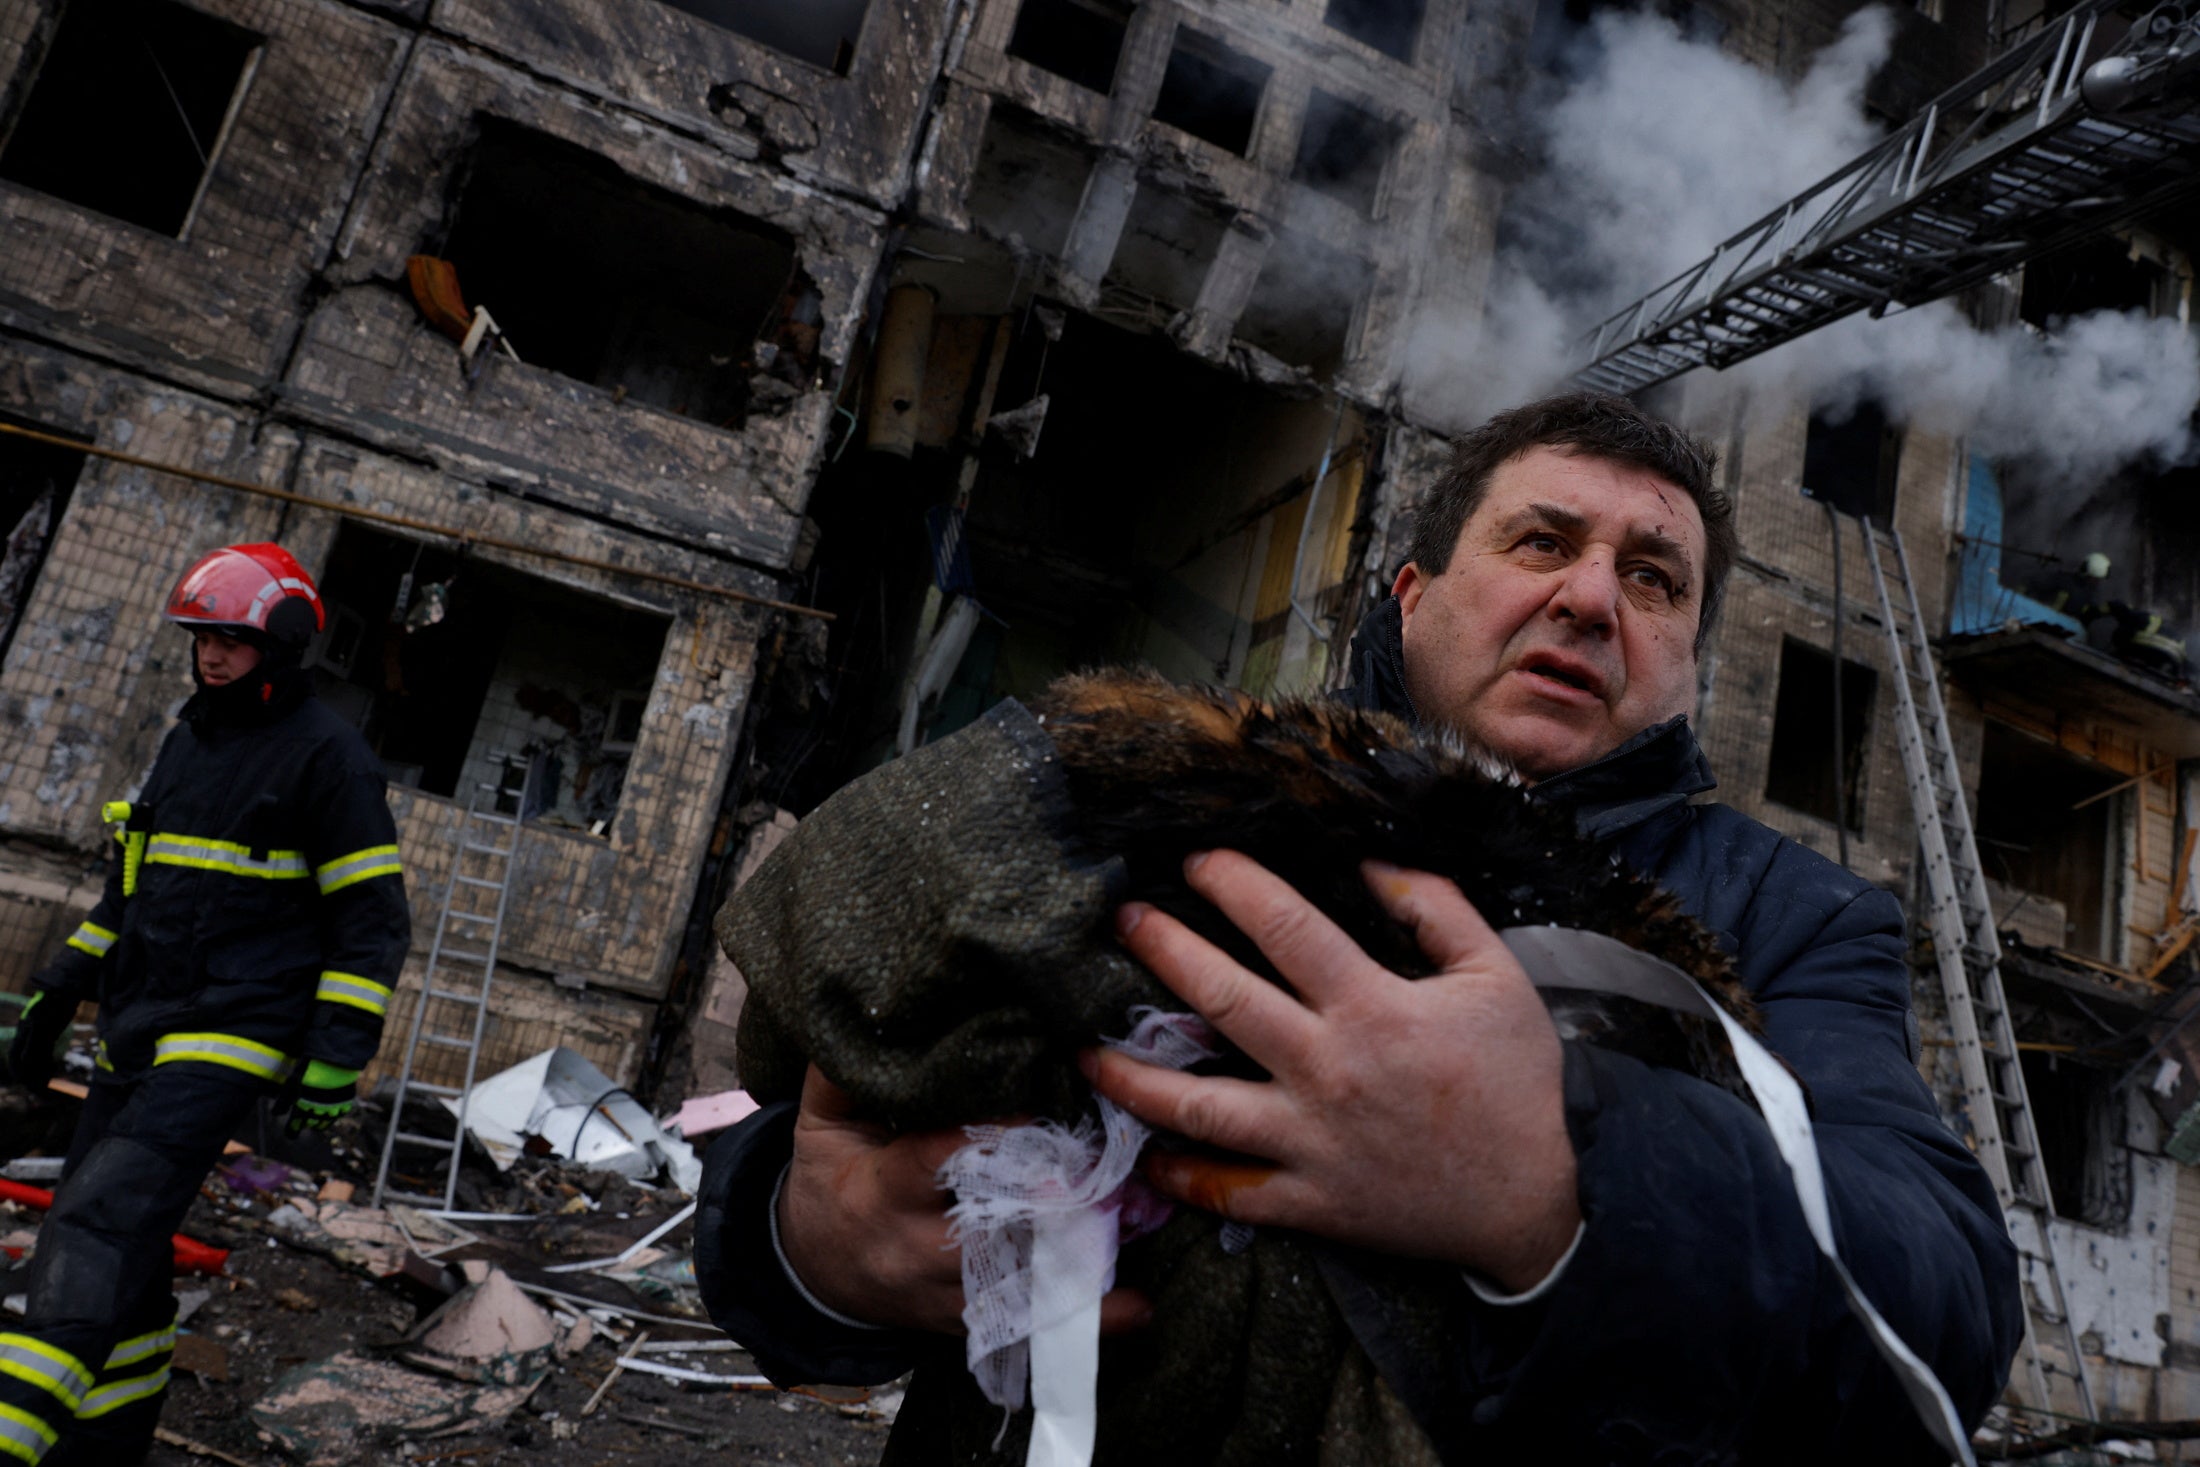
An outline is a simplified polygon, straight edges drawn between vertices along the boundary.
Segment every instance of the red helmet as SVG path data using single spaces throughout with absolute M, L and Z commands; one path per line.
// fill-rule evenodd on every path
M 164 614 L 169 621 L 187 627 L 202 626 L 253 634 L 301 649 L 326 622 L 321 596 L 307 571 L 284 549 L 273 542 L 227 546 L 204 555 L 183 575 L 169 597 Z

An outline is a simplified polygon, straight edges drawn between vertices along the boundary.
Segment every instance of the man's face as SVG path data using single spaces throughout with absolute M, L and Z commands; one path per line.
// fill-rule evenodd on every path
M 257 648 L 235 637 L 207 628 L 197 628 L 192 635 L 199 674 L 205 684 L 214 687 L 223 686 L 250 673 L 261 661 L 261 653 Z
M 1694 639 L 1701 615 L 1706 536 L 1698 507 L 1685 491 L 1647 470 L 1540 445 L 1502 464 L 1464 527 L 1447 570 L 1431 578 L 1409 563 L 1393 586 L 1403 611 L 1404 663 L 1408 690 L 1422 719 L 1453 728 L 1537 780 L 1593 761 L 1645 728 L 1692 710 L 1695 694 Z

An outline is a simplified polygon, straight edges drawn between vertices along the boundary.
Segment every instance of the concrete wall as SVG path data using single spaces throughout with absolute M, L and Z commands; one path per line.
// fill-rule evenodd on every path
M 603 837 L 532 826 L 522 835 L 488 1066 L 523 1057 L 563 1032 L 614 1075 L 633 1080 L 669 985 L 734 759 L 767 615 L 713 590 L 785 597 L 812 471 L 884 237 L 884 210 L 903 195 L 953 10 L 909 0 L 875 2 L 846 75 L 834 75 L 666 6 L 491 0 L 354 5 L 328 0 L 208 0 L 197 8 L 263 36 L 188 228 L 172 239 L 0 180 L 0 412 L 110 449 L 280 489 L 329 507 L 291 505 L 97 459 L 88 460 L 0 673 L 0 982 L 18 987 L 96 892 L 104 841 L 95 812 L 139 782 L 189 684 L 184 641 L 157 614 L 169 586 L 197 555 L 219 543 L 279 537 L 318 572 L 345 511 L 361 508 L 438 527 L 423 538 L 446 548 L 476 534 L 681 579 L 691 590 L 476 545 L 483 560 L 662 615 L 666 631 L 616 814 Z M 525 363 L 496 358 L 468 380 L 453 342 L 425 324 L 404 283 L 407 256 L 439 246 L 484 118 L 566 140 L 689 207 L 791 240 L 797 281 L 815 289 L 815 371 L 754 396 L 738 428 L 715 427 Z M 462 810 L 454 801 L 403 789 L 392 793 L 417 916 L 411 994 L 431 938 Z M 0 15 L 0 96 L 22 96 L 51 29 L 54 0 L 31 0 Z

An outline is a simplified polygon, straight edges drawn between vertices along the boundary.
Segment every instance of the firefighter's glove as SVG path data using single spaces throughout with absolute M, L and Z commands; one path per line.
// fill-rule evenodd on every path
M 294 1138 L 304 1129 L 326 1130 L 350 1112 L 356 1100 L 356 1082 L 360 1072 L 313 1060 L 308 1063 L 293 1099 L 286 1134 Z
M 50 1000 L 45 992 L 39 992 L 21 1009 L 6 1055 L 6 1080 L 36 1091 L 43 1088 L 56 1071 L 73 1015 L 74 1004 Z

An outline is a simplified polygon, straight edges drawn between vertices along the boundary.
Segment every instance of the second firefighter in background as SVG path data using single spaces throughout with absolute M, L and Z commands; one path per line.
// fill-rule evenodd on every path
M 195 692 L 166 738 L 139 797 L 105 807 L 117 838 L 102 899 L 43 971 L 8 1056 L 10 1079 L 37 1087 L 51 1075 L 55 1047 L 81 1000 L 98 1002 L 97 1068 L 55 1201 L 37 1242 L 23 1325 L 0 1336 L 0 1460 L 117 1467 L 143 1461 L 153 1439 L 175 1340 L 169 1240 L 226 1142 L 265 1096 L 288 1095 L 293 1127 L 330 1125 L 352 1108 L 358 1074 L 373 1056 L 410 940 L 410 917 L 381 764 L 356 731 L 316 701 L 302 655 L 326 617 L 314 581 L 280 545 L 252 544 L 217 549 L 192 566 L 170 596 L 164 616 L 192 637 Z

